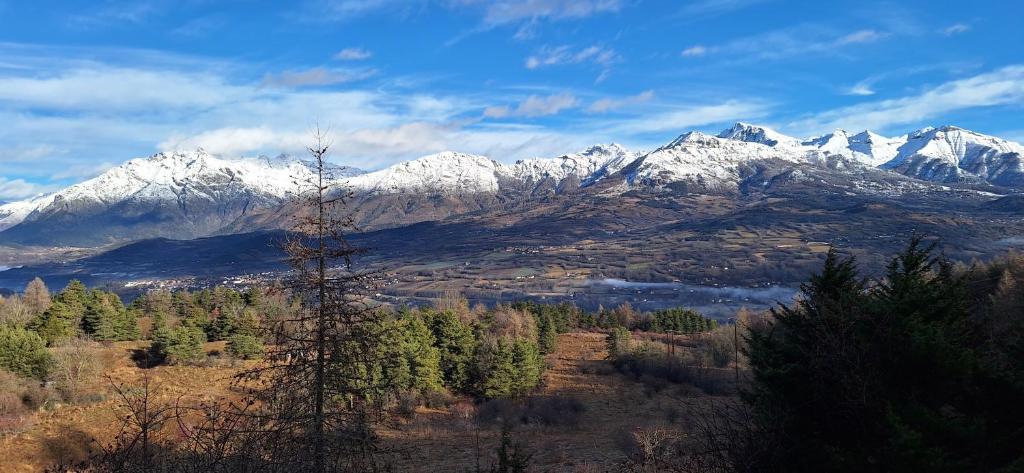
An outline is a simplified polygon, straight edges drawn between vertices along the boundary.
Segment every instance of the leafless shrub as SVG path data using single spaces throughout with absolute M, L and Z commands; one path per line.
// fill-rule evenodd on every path
M 87 386 L 102 372 L 102 363 L 97 352 L 97 344 L 86 340 L 74 339 L 53 350 L 54 363 L 50 375 L 55 382 L 55 387 L 66 402 L 75 403 L 83 400 Z

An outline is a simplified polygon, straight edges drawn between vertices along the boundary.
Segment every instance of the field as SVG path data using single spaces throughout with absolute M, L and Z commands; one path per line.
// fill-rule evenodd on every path
M 605 336 L 600 333 L 573 333 L 560 335 L 558 350 L 547 358 L 549 365 L 541 388 L 530 397 L 529 423 L 517 422 L 512 435 L 533 455 L 532 465 L 536 471 L 604 471 L 623 461 L 635 448 L 632 435 L 637 429 L 658 430 L 675 436 L 683 433 L 682 403 L 707 395 L 687 385 L 647 385 L 616 372 L 606 359 Z M 98 400 L 74 406 L 56 406 L 34 415 L 34 421 L 21 432 L 0 438 L 0 472 L 36 472 L 48 463 L 85 458 L 96 441 L 107 442 L 118 429 L 117 402 L 105 383 L 137 385 L 145 374 L 151 378 L 158 401 L 190 403 L 232 395 L 229 378 L 237 368 L 227 361 L 192 367 L 161 366 L 143 370 L 132 361 L 132 354 L 144 344 L 130 341 L 100 348 L 107 369 L 103 376 L 92 380 Z M 501 416 L 522 415 L 523 407 L 501 402 L 477 405 L 466 399 L 455 399 L 446 407 L 431 409 L 422 407 L 382 429 L 381 436 L 397 471 L 422 472 L 449 471 L 473 471 L 478 461 L 485 469 L 491 462 L 499 440 Z M 220 344 L 207 344 L 208 352 L 223 350 Z

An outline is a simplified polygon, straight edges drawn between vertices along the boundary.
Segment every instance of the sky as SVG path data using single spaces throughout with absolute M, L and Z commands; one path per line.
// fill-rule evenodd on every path
M 841 129 L 897 135 L 926 126 L 949 124 L 1024 142 L 1024 2 L 1002 0 L 816 1 L 748 0 L 296 0 L 292 1 L 166 0 L 0 1 L 0 200 L 16 200 L 83 180 L 134 157 L 200 148 L 227 157 L 302 153 L 317 125 L 329 133 L 335 162 L 371 170 L 447 149 L 480 154 L 502 161 L 566 154 L 597 143 L 619 142 L 632 149 L 652 149 L 691 129 L 716 133 L 737 121 L 758 123 L 801 138 Z

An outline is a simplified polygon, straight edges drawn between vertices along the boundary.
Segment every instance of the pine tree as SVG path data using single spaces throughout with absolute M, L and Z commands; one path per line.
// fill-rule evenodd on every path
M 81 312 L 76 312 L 72 307 L 61 301 L 55 301 L 44 313 L 40 314 L 29 323 L 28 328 L 38 333 L 48 344 L 52 345 L 77 336 L 80 323 Z
M 553 353 L 557 347 L 558 339 L 558 332 L 554 321 L 551 316 L 547 314 L 540 315 L 537 320 L 538 330 L 538 343 L 541 353 L 546 354 Z

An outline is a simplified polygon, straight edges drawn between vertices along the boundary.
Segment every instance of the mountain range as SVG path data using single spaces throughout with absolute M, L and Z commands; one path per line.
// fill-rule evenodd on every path
M 361 227 L 369 230 L 436 220 L 532 198 L 587 190 L 608 194 L 642 191 L 738 195 L 784 182 L 805 180 L 815 172 L 832 184 L 860 191 L 891 194 L 950 185 L 1008 195 L 1024 185 L 1023 147 L 1016 143 L 952 126 L 920 129 L 892 139 L 867 131 L 851 134 L 841 130 L 809 139 L 796 139 L 762 126 L 738 123 L 715 136 L 691 131 L 650 152 L 633 152 L 617 144 L 597 145 L 577 153 L 550 158 L 526 159 L 508 165 L 487 157 L 450 151 L 434 154 L 372 172 L 345 167 L 333 168 L 334 186 L 354 193 L 353 210 Z M 98 176 L 55 193 L 0 205 L 0 244 L 90 247 L 157 237 L 184 239 L 259 230 L 286 228 L 293 210 L 288 205 L 313 175 L 307 163 L 284 155 L 274 158 L 224 159 L 199 150 L 188 153 L 163 153 L 126 162 Z

